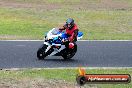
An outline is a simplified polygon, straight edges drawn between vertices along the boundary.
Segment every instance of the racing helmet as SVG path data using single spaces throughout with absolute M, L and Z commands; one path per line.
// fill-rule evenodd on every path
M 70 31 L 71 29 L 74 25 L 74 21 L 73 18 L 68 18 L 66 21 L 66 26 L 67 26 Z

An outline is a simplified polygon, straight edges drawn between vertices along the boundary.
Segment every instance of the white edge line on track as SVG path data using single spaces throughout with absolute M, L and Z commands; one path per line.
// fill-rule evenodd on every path
M 132 41 L 132 40 L 77 40 L 80 41 Z M 1 41 L 45 41 L 43 40 L 0 40 Z
M 30 69 L 35 70 L 48 69 L 61 69 L 59 70 L 64 69 L 78 69 L 80 67 L 57 67 L 55 68 L 4 68 L 2 69 L 1 67 L 1 70 L 7 70 L 5 71 L 12 70 L 23 70 Z M 81 68 L 88 69 L 132 69 L 132 67 L 83 67 Z

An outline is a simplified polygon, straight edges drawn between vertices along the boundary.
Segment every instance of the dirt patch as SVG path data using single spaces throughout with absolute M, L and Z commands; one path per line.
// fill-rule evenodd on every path
M 17 79 L 4 78 L 6 79 L 2 79 L 0 82 L 0 88 L 63 88 L 61 87 L 68 88 L 72 88 L 75 86 L 69 83 L 65 83 L 67 82 L 63 83 L 61 83 L 65 81 L 52 80 L 48 80 L 39 78 L 38 80 L 38 78 L 36 79 L 25 78 L 16 80 Z
M 68 1 L 59 3 L 47 3 L 43 1 L 39 1 L 38 3 L 37 0 L 35 4 L 35 2 L 20 2 L 13 0 L 0 0 L 0 7 L 16 8 L 34 8 L 39 10 L 43 9 L 44 10 L 48 10 L 61 9 L 65 8 L 77 10 L 90 10 L 88 9 L 93 10 L 105 10 L 103 9 L 108 10 L 130 10 L 132 9 L 132 5 L 127 2 L 110 0 L 94 0 L 96 1 L 88 0 L 82 0 L 79 2 Z
M 9 86 L 2 84 L 0 84 L 0 88 L 9 88 Z
M 41 10 L 41 9 L 48 10 L 58 9 L 62 7 L 61 6 L 57 4 L 53 4 L 39 3 L 40 4 L 34 3 L 23 3 L 11 1 L 8 1 L 0 0 L 0 7 L 13 8 L 25 8 L 29 9 L 33 8 Z
M 17 79 L 11 79 L 7 78 L 9 79 L 2 79 L 0 82 L 0 88 L 79 88 L 81 87 L 79 86 L 75 83 L 71 83 L 64 80 L 59 80 L 53 79 L 47 80 L 49 79 L 36 78 L 34 79 L 26 78 L 15 80 Z M 81 88 L 98 88 L 94 85 L 86 85 L 82 87 Z
M 132 5 L 126 2 L 119 1 L 117 2 L 113 0 L 99 0 L 95 1 L 81 0 L 83 1 L 77 4 L 74 4 L 73 7 L 74 9 L 79 10 L 131 10 L 132 9 Z
M 111 0 L 101 0 L 101 3 L 102 7 L 106 8 L 109 9 L 107 8 L 114 9 L 118 9 L 122 10 L 129 9 L 131 7 L 128 3 L 124 2 L 118 2 Z

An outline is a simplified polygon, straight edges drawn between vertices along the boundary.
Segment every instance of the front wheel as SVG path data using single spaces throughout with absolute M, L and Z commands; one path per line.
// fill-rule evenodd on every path
M 75 44 L 74 48 L 67 51 L 66 49 L 65 53 L 61 56 L 66 60 L 70 59 L 76 54 L 77 50 L 77 45 Z
M 37 53 L 37 58 L 40 60 L 44 59 L 46 57 L 45 52 L 45 51 L 47 47 L 48 46 L 44 44 L 42 45 L 41 46 L 38 50 Z

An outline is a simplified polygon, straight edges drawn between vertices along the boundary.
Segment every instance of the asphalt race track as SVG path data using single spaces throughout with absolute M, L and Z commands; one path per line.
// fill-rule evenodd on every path
M 54 57 L 48 57 L 44 60 L 38 60 L 36 56 L 36 54 L 38 47 L 44 42 L 42 41 L 0 41 L 0 68 L 40 68 L 47 67 L 51 68 L 58 67 L 76 67 L 80 66 L 93 67 L 132 67 L 132 41 L 81 41 L 77 42 L 78 44 L 78 51 L 74 57 L 73 56 L 72 60 L 66 61 L 64 61 L 62 57 L 58 57 L 52 56 Z

